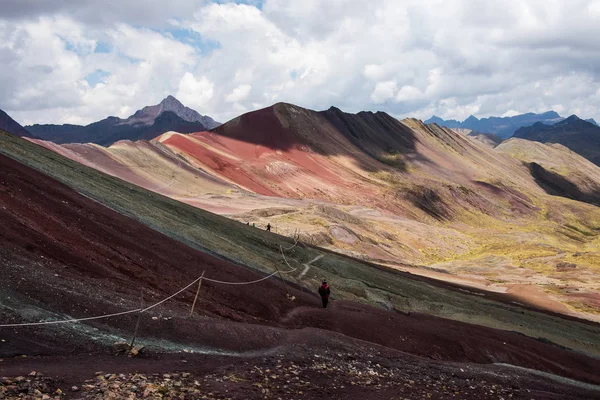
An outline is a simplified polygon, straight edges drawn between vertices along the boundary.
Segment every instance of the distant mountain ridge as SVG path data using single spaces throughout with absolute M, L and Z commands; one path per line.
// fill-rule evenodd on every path
M 62 125 L 48 124 L 38 124 L 27 126 L 27 130 L 39 138 L 60 144 L 69 143 L 93 143 L 101 145 L 109 145 L 120 140 L 149 140 L 167 131 L 176 131 L 182 133 L 188 133 L 213 129 L 221 124 L 209 117 L 201 115 L 196 111 L 185 106 L 172 96 L 168 96 L 155 106 L 147 106 L 125 119 L 112 116 L 105 119 L 85 126 L 66 124 Z
M 561 144 L 586 158 L 595 164 L 600 166 L 600 127 L 594 123 L 581 119 L 575 115 L 573 115 L 553 125 L 547 125 L 539 122 L 529 127 L 522 127 L 515 132 L 514 137 L 545 143 L 556 143 Z
M 23 137 L 32 137 L 31 133 L 18 123 L 5 112 L 2 110 L 0 110 L 0 129 L 12 134 Z
M 434 115 L 424 123 L 428 124 L 434 123 L 440 126 L 451 128 L 469 129 L 477 132 L 494 134 L 503 139 L 511 137 L 516 130 L 524 126 L 530 126 L 537 122 L 548 124 L 552 124 L 560 121 L 564 118 L 554 111 L 549 111 L 540 114 L 532 113 L 522 114 L 510 117 L 492 117 L 479 119 L 471 115 L 465 120 L 461 122 L 456 120 L 445 120 Z
M 184 120 L 190 122 L 198 122 L 208 129 L 212 129 L 220 125 L 220 124 L 208 116 L 203 116 L 196 111 L 185 106 L 174 97 L 170 95 L 158 104 L 153 106 L 147 106 L 137 112 L 127 119 L 125 123 L 130 125 L 145 124 L 152 124 L 155 119 L 164 112 L 168 111 L 172 112 Z

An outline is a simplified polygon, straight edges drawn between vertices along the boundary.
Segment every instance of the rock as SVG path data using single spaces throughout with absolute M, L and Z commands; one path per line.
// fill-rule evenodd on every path
M 562 262 L 558 262 L 555 267 L 556 267 L 557 270 L 561 271 L 572 270 L 577 268 L 577 265 L 573 263 Z
M 71 389 L 72 392 L 78 392 L 80 390 L 78 386 L 72 386 Z
M 130 354 L 133 356 L 136 356 L 141 353 L 141 351 L 146 347 L 143 345 L 136 345 L 130 350 Z
M 129 344 L 123 341 L 118 341 L 120 342 L 115 342 L 113 345 L 113 350 L 117 352 L 118 353 L 122 353 L 127 352 L 130 348 Z

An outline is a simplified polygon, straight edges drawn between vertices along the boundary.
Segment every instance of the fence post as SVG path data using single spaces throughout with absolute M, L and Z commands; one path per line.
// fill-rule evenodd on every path
M 203 271 L 198 283 L 198 286 L 196 294 L 191 308 L 190 315 L 190 319 L 193 315 L 194 309 L 199 295 L 202 283 L 203 277 L 205 273 L 205 271 Z
M 143 300 L 143 291 L 141 292 L 140 301 L 140 312 L 138 313 L 138 317 L 135 328 L 133 337 L 130 345 L 130 349 L 133 349 L 137 335 L 140 323 L 144 305 Z
M 290 298 L 291 298 L 291 295 L 288 289 L 287 284 L 284 279 L 278 267 L 277 268 L 277 263 L 274 263 L 275 267 L 285 287 L 287 293 L 287 297 Z

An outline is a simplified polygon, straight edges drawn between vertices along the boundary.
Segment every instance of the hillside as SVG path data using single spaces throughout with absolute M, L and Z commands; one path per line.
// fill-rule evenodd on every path
M 477 132 L 469 129 L 459 128 L 451 128 L 451 130 L 460 134 L 465 135 L 471 139 L 479 142 L 491 147 L 495 147 L 504 141 L 499 137 L 494 134 Z
M 555 123 L 563 119 L 560 115 L 553 111 L 550 111 L 539 114 L 533 113 L 528 113 L 507 117 L 491 117 L 479 119 L 471 115 L 465 120 L 461 122 L 456 120 L 445 120 L 434 115 L 429 119 L 424 122 L 427 124 L 434 123 L 440 126 L 451 128 L 460 128 L 488 134 L 494 134 L 503 139 L 511 137 L 519 128 L 530 126 L 536 123 L 551 124 Z
M 342 397 L 381 398 L 381 393 L 410 396 L 462 394 L 462 398 L 480 398 L 492 390 L 507 395 L 552 393 L 564 399 L 596 396 L 599 388 L 497 363 L 511 364 L 598 385 L 598 359 L 548 343 L 553 342 L 594 355 L 600 355 L 600 328 L 597 324 L 558 316 L 517 304 L 508 296 L 473 290 L 383 268 L 259 230 L 152 193 L 69 160 L 32 143 L 0 132 L 2 191 L 0 212 L 5 228 L 0 232 L 2 279 L 0 310 L 3 323 L 83 317 L 138 308 L 141 289 L 146 304 L 152 304 L 190 283 L 204 271 L 207 278 L 233 282 L 255 281 L 266 273 L 286 272 L 287 287 L 277 280 L 266 280 L 255 286 L 229 286 L 206 280 L 197 307 L 199 316 L 188 317 L 194 294 L 192 289 L 144 314 L 137 341 L 146 345 L 151 355 L 148 359 L 109 358 L 114 340 L 129 340 L 136 314 L 76 324 L 2 330 L 3 374 L 10 377 L 32 369 L 48 374 L 44 390 L 94 379 L 83 386 L 90 391 L 120 390 L 130 372 L 180 374 L 181 369 L 191 370 L 195 379 L 204 378 L 200 393 L 250 390 L 258 382 L 270 391 L 246 394 L 251 398 L 296 395 L 302 390 L 308 397 L 318 397 L 321 382 L 336 382 L 328 394 Z M 308 292 L 326 275 L 335 291 L 331 310 L 318 310 L 316 297 Z M 283 384 L 277 375 L 292 371 L 309 385 Z M 65 362 L 79 364 L 76 372 L 64 369 Z M 265 381 L 263 370 L 279 371 Z M 215 376 L 223 377 L 228 386 L 218 385 Z M 104 379 L 120 385 L 103 388 Z M 431 386 L 452 376 L 452 383 Z M 162 382 L 166 389 L 178 391 L 177 386 Z M 286 289 L 296 298 L 293 302 L 285 298 Z M 94 378 L 99 369 L 109 374 Z M 157 382 L 154 375 L 142 379 Z M 26 358 L 11 356 L 26 353 Z
M 569 198 L 600 206 L 600 168 L 561 144 L 545 144 L 517 138 L 513 138 L 498 145 L 497 150 L 522 161 L 528 165 L 536 182 L 550 194 Z
M 596 283 L 600 277 L 600 254 L 598 250 L 600 208 L 576 200 L 587 200 L 570 186 L 561 192 L 551 191 L 545 183 L 548 179 L 519 159 L 447 129 L 410 119 L 399 121 L 384 113 L 347 114 L 335 109 L 317 112 L 286 104 L 278 105 L 242 115 L 212 131 L 185 135 L 169 132 L 150 142 L 120 142 L 108 148 L 85 145 L 60 146 L 39 142 L 70 158 L 188 204 L 225 215 L 244 223 L 254 223 L 261 227 L 271 224 L 276 232 L 292 237 L 298 234 L 303 240 L 338 252 L 414 273 L 494 291 L 512 293 L 522 301 L 563 313 L 597 320 L 600 316 L 600 296 Z M 581 186 L 578 190 L 593 197 L 594 185 L 600 184 L 597 173 L 591 172 L 572 184 Z M 579 156 L 566 152 L 561 159 L 565 165 L 576 165 Z
M 596 165 L 600 165 L 600 127 L 590 122 L 581 119 L 574 115 L 553 125 L 537 124 L 526 128 L 522 128 L 515 132 L 514 137 L 545 143 L 555 143 L 563 145 L 586 158 Z
M 31 133 L 24 128 L 7 114 L 5 111 L 0 110 L 0 129 L 13 134 L 17 136 L 26 137 L 32 137 Z
M 64 125 L 33 125 L 26 127 L 32 134 L 41 139 L 59 143 L 94 143 L 102 145 L 109 145 L 121 140 L 149 140 L 167 131 L 173 130 L 184 133 L 200 131 L 213 128 L 220 125 L 208 116 L 202 116 L 197 112 L 185 106 L 172 96 L 168 96 L 157 105 L 144 107 L 126 119 L 115 117 L 109 117 L 105 119 L 85 126 L 68 124 Z

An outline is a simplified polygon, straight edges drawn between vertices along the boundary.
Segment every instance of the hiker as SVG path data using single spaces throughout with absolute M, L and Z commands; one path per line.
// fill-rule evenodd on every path
M 270 223 L 268 223 L 266 229 L 266 230 L 270 232 L 271 231 L 271 227 Z
M 249 226 L 250 224 L 248 221 L 246 225 Z
M 322 283 L 318 290 L 318 292 L 321 297 L 323 308 L 327 308 L 328 300 L 330 293 L 330 289 L 325 279 Z

